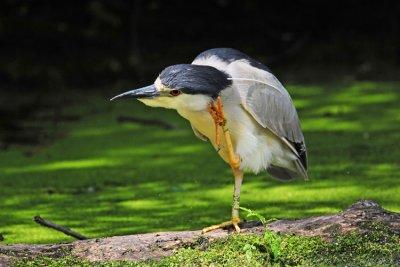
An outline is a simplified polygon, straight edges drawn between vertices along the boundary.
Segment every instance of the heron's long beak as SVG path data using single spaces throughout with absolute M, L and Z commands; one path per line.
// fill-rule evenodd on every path
M 138 89 L 131 90 L 118 95 L 110 99 L 110 101 L 120 98 L 152 98 L 160 95 L 158 91 L 154 85 L 150 85 L 150 86 L 143 87 Z

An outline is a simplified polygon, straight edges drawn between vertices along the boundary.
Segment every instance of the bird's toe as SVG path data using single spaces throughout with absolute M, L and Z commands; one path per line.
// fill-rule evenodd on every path
M 235 232 L 240 233 L 241 229 L 240 230 L 239 223 L 241 222 L 240 218 L 233 218 L 229 221 L 223 222 L 219 224 L 218 224 L 203 228 L 202 231 L 203 235 L 205 233 L 219 229 L 223 229 L 229 227 L 233 227 L 235 231 Z

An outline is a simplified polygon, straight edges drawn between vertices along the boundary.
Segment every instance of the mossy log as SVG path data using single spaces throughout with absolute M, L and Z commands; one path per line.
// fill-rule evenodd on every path
M 161 258 L 172 254 L 174 250 L 183 247 L 205 247 L 214 240 L 224 238 L 230 234 L 232 230 L 217 230 L 203 235 L 200 230 L 194 231 L 166 232 L 141 234 L 92 239 L 59 244 L 35 245 L 21 244 L 0 246 L 0 266 L 8 265 L 15 259 L 30 259 L 40 256 L 46 256 L 56 258 L 69 255 L 91 261 L 113 261 L 117 260 L 138 261 Z M 400 234 L 400 213 L 389 212 L 373 201 L 363 200 L 352 205 L 340 213 L 295 220 L 280 220 L 269 223 L 267 227 L 272 231 L 276 232 L 307 236 L 319 236 L 328 239 L 334 235 L 346 233 L 352 231 L 367 231 L 364 226 L 376 223 L 383 223 L 393 232 Z M 259 221 L 242 222 L 242 234 L 252 233 L 262 235 L 265 229 Z

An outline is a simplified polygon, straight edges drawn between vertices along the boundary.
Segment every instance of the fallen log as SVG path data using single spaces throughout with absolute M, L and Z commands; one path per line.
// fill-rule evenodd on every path
M 110 237 L 85 240 L 61 244 L 37 245 L 20 244 L 16 245 L 0 245 L 0 266 L 6 265 L 16 258 L 34 258 L 38 256 L 59 257 L 70 255 L 91 261 L 112 261 L 119 260 L 138 261 L 150 259 L 158 259 L 172 254 L 174 250 L 183 247 L 203 247 L 214 240 L 224 238 L 230 234 L 232 230 L 218 230 L 204 234 L 198 231 L 163 232 Z M 400 213 L 396 213 L 385 210 L 374 201 L 364 200 L 355 203 L 340 213 L 295 220 L 280 220 L 267 224 L 268 229 L 275 232 L 286 233 L 307 236 L 319 236 L 329 239 L 333 233 L 340 234 L 355 230 L 364 231 L 363 224 L 368 223 L 384 223 L 395 233 L 400 234 Z M 242 222 L 242 234 L 252 233 L 262 235 L 266 229 L 259 221 Z

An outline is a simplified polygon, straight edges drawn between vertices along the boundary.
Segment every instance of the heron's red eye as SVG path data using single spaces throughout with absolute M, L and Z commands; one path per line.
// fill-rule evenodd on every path
M 170 92 L 171 97 L 172 96 L 177 96 L 181 94 L 181 91 L 176 89 L 172 90 Z

